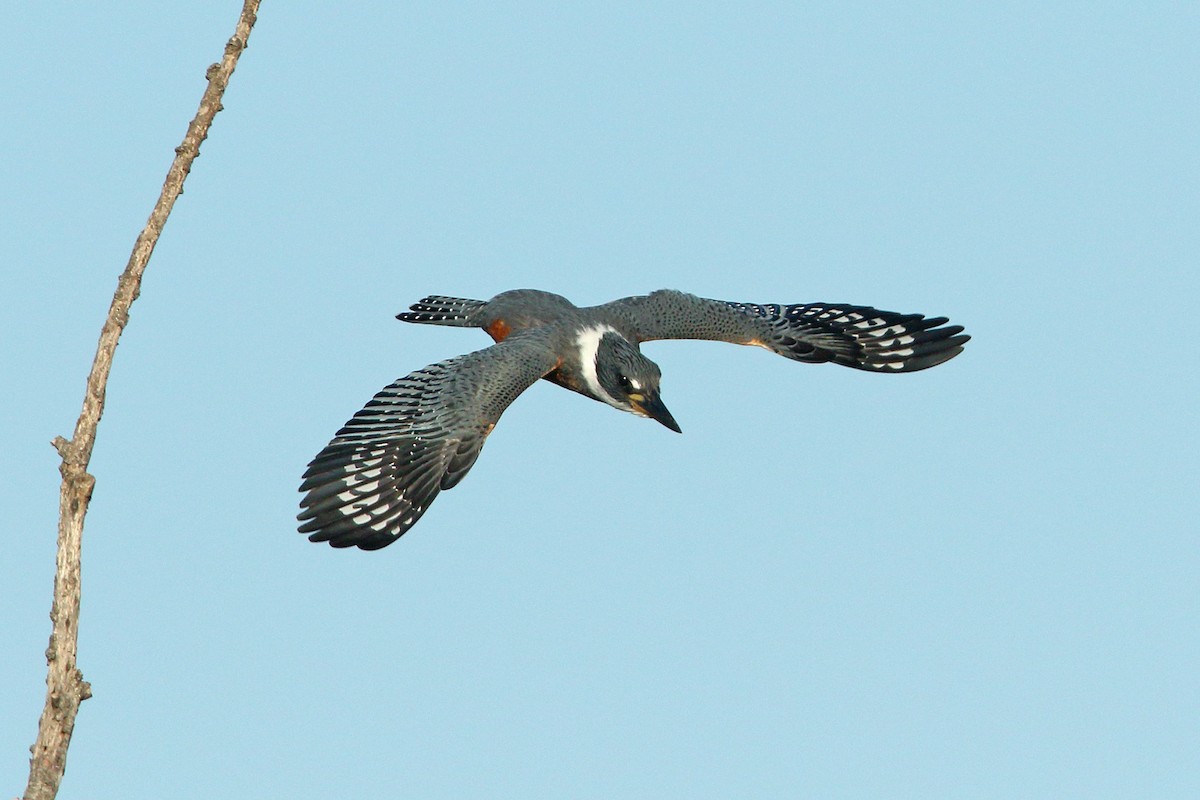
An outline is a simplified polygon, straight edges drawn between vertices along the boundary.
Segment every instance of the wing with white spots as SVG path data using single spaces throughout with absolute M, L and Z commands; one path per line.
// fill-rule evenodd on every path
M 389 385 L 355 415 L 309 465 L 300 489 L 303 493 L 300 531 L 316 542 L 326 541 L 335 547 L 381 548 L 393 542 L 417 522 L 441 490 L 454 487 L 474 464 L 486 438 L 505 409 L 519 394 L 554 368 L 558 362 L 542 331 L 513 336 L 489 348 L 425 367 Z
M 927 318 L 919 314 L 901 314 L 869 307 L 835 303 L 817 303 L 790 305 L 745 303 L 706 299 L 675 291 L 663 290 L 645 296 L 626 298 L 603 307 L 627 325 L 639 341 L 667 339 L 705 339 L 760 346 L 794 360 L 811 363 L 831 362 L 859 369 L 878 372 L 912 372 L 940 364 L 959 354 L 969 339 L 960 325 L 948 325 L 945 317 Z

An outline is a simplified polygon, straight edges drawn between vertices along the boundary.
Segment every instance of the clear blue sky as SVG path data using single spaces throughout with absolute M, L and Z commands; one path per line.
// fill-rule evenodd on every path
M 1200 15 L 1185 3 L 821 4 L 267 3 L 216 123 L 160 243 L 116 360 L 92 467 L 98 481 L 86 528 L 80 666 L 96 692 L 80 714 L 61 798 L 355 797 L 474 798 L 1192 798 L 1200 796 L 1200 527 L 1197 357 Z M 70 433 L 110 293 L 240 7 L 233 1 L 14 6 L 0 35 L 6 124 L 0 129 L 0 262 L 5 270 L 0 485 L 5 534 L 0 566 L 0 794 L 20 794 L 43 695 L 58 483 L 52 436 Z M 794 364 L 757 349 L 691 342 L 648 344 L 684 436 L 541 383 L 510 408 L 471 474 L 398 543 L 378 553 L 337 552 L 295 534 L 298 475 L 344 420 L 380 387 L 417 367 L 488 344 L 482 332 L 401 325 L 392 316 L 428 292 L 484 298 L 514 287 L 542 287 L 588 304 L 668 286 L 722 299 L 768 302 L 843 301 L 950 316 L 975 336 L 963 357 L 933 371 L 894 377 Z

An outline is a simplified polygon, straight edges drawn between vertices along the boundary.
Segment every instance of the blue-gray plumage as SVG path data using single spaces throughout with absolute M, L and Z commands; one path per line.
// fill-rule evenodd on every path
M 440 491 L 455 486 L 475 462 L 485 440 L 506 407 L 540 377 L 625 411 L 652 418 L 678 432 L 679 426 L 660 399 L 660 368 L 639 352 L 640 342 L 664 339 L 705 339 L 760 346 L 794 360 L 812 363 L 829 362 L 874 372 L 913 372 L 940 364 L 958 354 L 969 337 L 943 317 L 927 318 L 844 304 L 764 305 L 703 299 L 683 292 L 665 290 L 580 309 L 561 296 L 537 290 L 513 290 L 485 301 L 439 296 L 427 297 L 397 316 L 404 322 L 483 328 L 497 342 L 491 347 L 429 366 L 391 384 L 355 415 L 313 460 L 304 475 L 300 531 L 336 547 L 381 548 L 396 540 L 415 523 Z

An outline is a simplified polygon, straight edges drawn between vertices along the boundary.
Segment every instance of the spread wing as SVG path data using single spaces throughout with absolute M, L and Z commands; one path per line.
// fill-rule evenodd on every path
M 919 314 L 903 314 L 862 306 L 834 303 L 818 303 L 791 305 L 746 303 L 706 299 L 678 291 L 662 290 L 643 296 L 625 298 L 601 307 L 621 320 L 637 341 L 669 339 L 705 339 L 760 346 L 794 360 L 812 363 L 831 362 L 863 370 L 881 372 L 912 372 L 940 364 L 959 354 L 970 337 L 962 333 L 963 326 L 947 324 L 947 317 L 926 318 Z
M 455 487 L 475 462 L 485 440 L 507 406 L 524 390 L 553 369 L 558 363 L 541 330 L 513 336 L 489 348 L 425 367 L 384 388 L 338 432 L 334 439 L 313 459 L 304 475 L 300 532 L 317 542 L 326 541 L 335 547 L 357 546 L 365 550 L 379 549 L 393 542 L 415 524 L 441 490 Z

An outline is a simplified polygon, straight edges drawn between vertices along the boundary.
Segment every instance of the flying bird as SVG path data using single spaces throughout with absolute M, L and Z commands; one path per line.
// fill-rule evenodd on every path
M 429 295 L 396 318 L 411 323 L 483 328 L 496 343 L 487 348 L 427 366 L 387 386 L 345 424 L 309 465 L 303 477 L 299 530 L 312 541 L 373 551 L 391 544 L 417 522 L 440 492 L 458 484 L 474 464 L 485 441 L 509 403 L 541 378 L 613 407 L 655 420 L 677 433 L 681 429 L 660 397 L 661 368 L 639 351 L 641 342 L 670 339 L 714 340 L 761 347 L 793 360 L 808 363 L 830 362 L 870 372 L 911 373 L 941 364 L 959 354 L 970 337 L 946 318 L 904 314 L 839 303 L 757 304 L 706 299 L 667 289 L 591 307 L 577 307 L 562 296 L 538 290 L 512 290 L 486 301 Z

